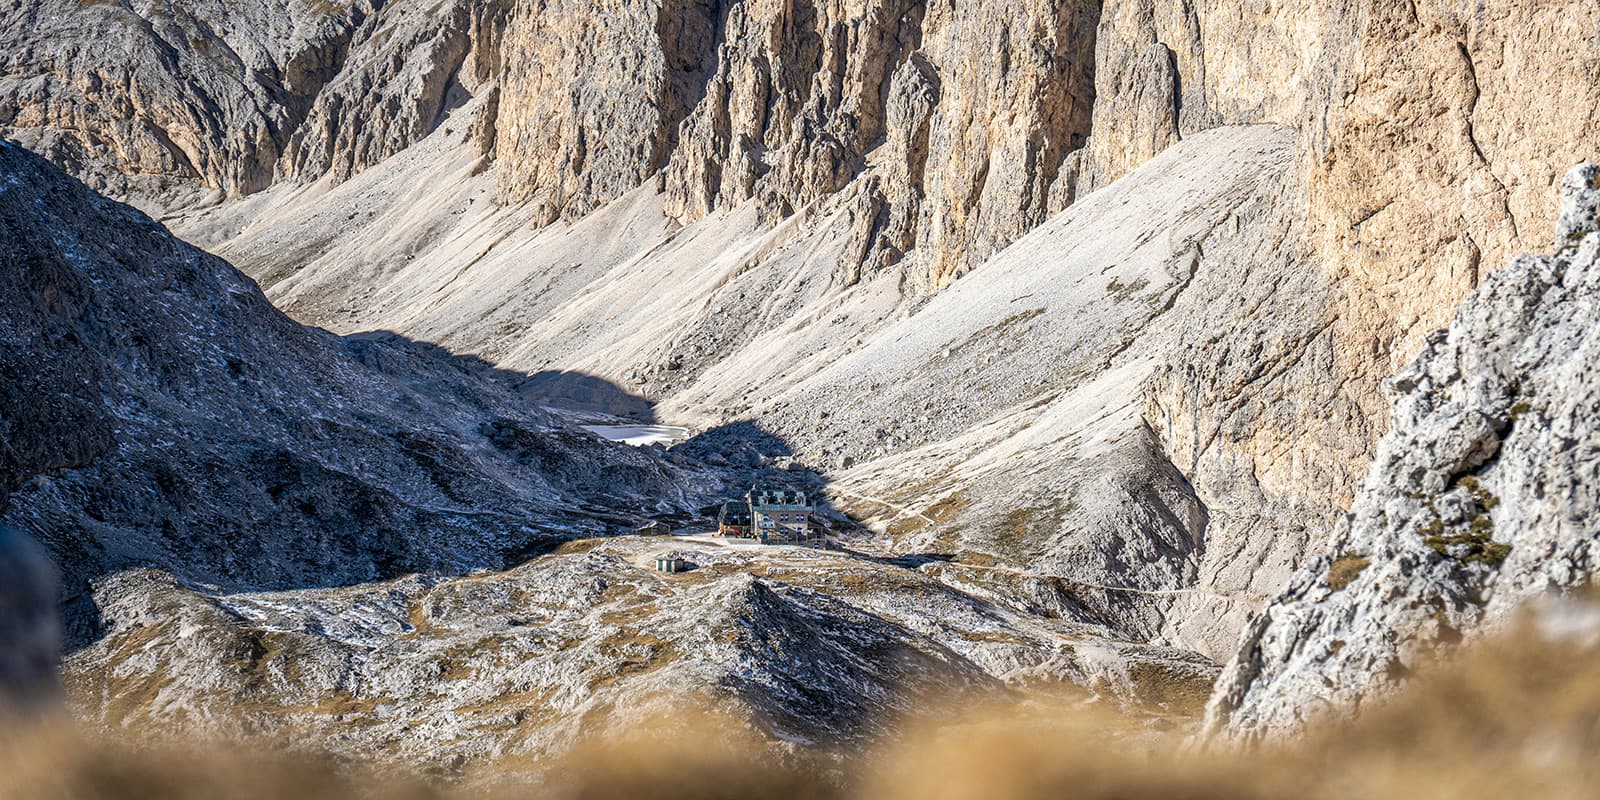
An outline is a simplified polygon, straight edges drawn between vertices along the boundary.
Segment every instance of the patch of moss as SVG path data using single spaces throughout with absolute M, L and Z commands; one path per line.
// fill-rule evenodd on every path
M 1489 542 L 1484 544 L 1482 548 L 1467 557 L 1466 561 L 1474 561 L 1493 567 L 1498 567 L 1506 560 L 1511 550 L 1511 546 L 1503 543 L 1495 542 Z
M 1335 591 L 1341 591 L 1353 582 L 1370 564 L 1369 558 L 1351 553 L 1346 553 L 1333 561 L 1328 571 L 1326 578 L 1328 585 Z
M 1438 523 L 1439 530 L 1425 537 L 1424 543 L 1441 556 L 1458 560 L 1464 563 L 1479 563 L 1493 567 L 1499 566 L 1509 554 L 1512 547 L 1492 540 L 1493 520 L 1484 513 L 1473 519 L 1464 532 L 1444 535 L 1442 523 Z
M 1468 475 L 1458 480 L 1457 485 L 1467 489 L 1484 510 L 1491 510 L 1499 504 L 1500 500 L 1495 494 L 1486 487 L 1482 483 L 1477 477 Z
M 1531 405 L 1525 401 L 1519 401 L 1511 407 L 1509 414 L 1510 419 L 1513 424 L 1517 422 L 1532 410 Z

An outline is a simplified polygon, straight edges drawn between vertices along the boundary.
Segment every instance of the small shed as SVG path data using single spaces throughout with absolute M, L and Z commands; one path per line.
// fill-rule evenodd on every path
M 666 523 L 659 521 L 652 521 L 636 529 L 636 535 L 645 536 L 667 536 L 671 534 L 671 527 Z
M 657 570 L 664 573 L 675 574 L 688 571 L 688 562 L 681 557 L 670 555 L 663 556 L 658 556 L 655 561 Z

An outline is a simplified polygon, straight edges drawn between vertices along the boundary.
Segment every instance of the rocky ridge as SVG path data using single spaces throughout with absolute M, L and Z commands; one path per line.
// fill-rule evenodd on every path
M 1140 644 L 1093 620 L 1093 608 L 1071 605 L 1057 618 L 1027 613 L 983 594 L 956 589 L 912 562 L 890 563 L 857 554 L 679 539 L 621 537 L 573 544 L 507 572 L 448 578 L 409 577 L 383 584 L 332 590 L 204 596 L 149 572 L 122 573 L 101 583 L 97 591 L 116 624 L 101 641 L 67 660 L 68 686 L 84 716 L 113 729 L 128 726 L 204 730 L 215 736 L 267 735 L 345 755 L 477 779 L 511 763 L 537 764 L 589 736 L 620 733 L 657 716 L 710 708 L 744 724 L 760 740 L 808 759 L 879 741 L 905 716 L 960 697 L 997 697 L 1010 687 L 1091 692 L 1145 713 L 1182 719 L 1202 703 L 1217 666 L 1190 653 Z M 654 571 L 656 555 L 684 556 L 693 570 L 676 576 Z
M 1592 512 L 1600 498 L 1600 368 L 1600 167 L 1588 163 L 1570 172 L 1562 185 L 1562 213 L 1553 256 L 1522 256 L 1489 277 L 1460 310 L 1448 331 L 1432 336 L 1422 354 L 1387 384 L 1394 397 L 1393 428 L 1383 441 L 1363 492 L 1323 555 L 1308 564 L 1251 627 L 1217 689 L 1209 711 L 1209 727 L 1242 738 L 1294 731 L 1328 711 L 1356 709 L 1398 687 L 1422 658 L 1505 622 L 1530 599 L 1577 589 L 1595 580 L 1600 533 Z

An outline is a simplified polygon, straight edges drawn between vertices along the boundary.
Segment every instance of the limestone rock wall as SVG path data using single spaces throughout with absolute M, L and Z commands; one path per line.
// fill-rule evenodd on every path
M 1600 269 L 1600 168 L 1589 163 L 1568 176 L 1556 254 L 1549 257 L 1522 257 L 1491 275 L 1460 310 L 1449 330 L 1430 337 L 1422 354 L 1388 384 L 1394 398 L 1394 427 L 1383 441 L 1361 495 L 1326 553 L 1297 574 L 1286 591 L 1249 627 L 1210 704 L 1211 728 L 1243 739 L 1296 730 L 1330 709 L 1353 709 L 1399 686 L 1422 659 L 1507 618 L 1531 598 L 1590 585 L 1600 569 L 1600 530 L 1593 513 L 1600 500 Z
M 868 226 L 861 262 L 878 266 L 897 262 L 919 241 L 945 242 L 920 254 L 929 285 L 940 285 L 1043 221 L 1049 212 L 1049 190 L 1068 154 L 1087 137 L 1093 93 L 1093 45 L 1099 5 L 1088 1 L 1060 4 L 1021 0 L 979 5 L 880 0 L 631 3 L 600 14 L 569 14 L 560 0 L 530 0 L 519 4 L 506 43 L 505 94 L 500 113 L 502 189 L 507 199 L 534 201 L 547 220 L 578 217 L 656 175 L 666 193 L 668 214 L 684 223 L 749 200 L 758 200 L 764 218 L 773 223 L 873 172 L 877 181 L 865 192 Z
M 1466 10 L 1440 0 L 1399 6 L 1377 0 L 1095 0 L 958 3 L 951 0 L 663 0 L 574 4 L 570 0 L 237 2 L 91 4 L 30 0 L 8 10 L 0 85 L 0 128 L 80 172 L 106 172 L 101 186 L 186 180 L 238 195 L 282 179 L 345 178 L 411 145 L 472 93 L 502 91 L 504 100 L 479 139 L 497 157 L 502 199 L 534 203 L 541 222 L 576 218 L 652 179 L 667 194 L 666 213 L 683 223 L 755 199 L 769 224 L 836 192 L 859 194 L 862 264 L 871 270 L 901 261 L 929 291 L 945 285 L 1077 198 L 1116 179 L 1188 134 L 1224 125 L 1276 122 L 1300 130 L 1307 190 L 1304 198 L 1319 253 L 1351 282 L 1341 333 L 1355 343 L 1341 368 L 1368 384 L 1393 371 L 1491 265 L 1535 244 L 1522 235 L 1552 212 L 1548 197 L 1559 170 L 1595 139 L 1599 10 L 1585 0 L 1499 0 Z
M 383 14 L 357 30 L 339 74 L 319 92 L 303 123 L 295 130 L 286 149 L 284 171 L 305 180 L 327 175 L 341 181 L 409 147 L 434 129 L 446 115 L 480 90 L 493 92 L 492 82 L 499 77 L 499 44 L 507 19 L 510 3 L 455 0 L 442 4 L 429 0 L 393 0 L 384 9 Z M 493 131 L 487 131 L 479 137 L 482 150 L 492 145 Z
M 160 0 L 114 3 L 67 0 L 27 0 L 0 10 L 0 129 L 109 192 L 153 198 L 158 204 L 192 202 L 197 188 L 245 194 L 269 185 L 288 134 L 332 75 L 354 30 L 374 9 L 369 1 L 309 2 L 302 0 L 241 3 L 219 0 L 177 3 Z
M 1345 46 L 1326 98 L 1326 120 L 1306 128 L 1312 238 L 1346 293 L 1336 335 L 1340 373 L 1365 390 L 1362 403 L 1368 416 L 1382 419 L 1388 402 L 1375 388 L 1419 350 L 1426 335 L 1447 323 L 1456 305 L 1494 268 L 1518 253 L 1545 249 L 1546 221 L 1554 216 L 1557 182 L 1568 165 L 1592 157 L 1600 145 L 1600 111 L 1591 100 L 1600 89 L 1600 8 L 1589 2 L 1491 2 L 1469 8 L 1447 3 L 1394 4 L 1381 2 L 1354 3 L 1343 21 Z

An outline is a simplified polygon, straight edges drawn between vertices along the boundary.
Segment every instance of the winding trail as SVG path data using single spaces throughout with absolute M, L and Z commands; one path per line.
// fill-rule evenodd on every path
M 1037 579 L 1046 578 L 1054 578 L 1079 587 L 1094 589 L 1110 592 L 1136 594 L 1148 596 L 1197 596 L 1223 599 L 1231 601 L 1243 601 L 1255 604 L 1263 604 L 1270 601 L 1271 597 L 1243 594 L 1232 594 L 1197 588 L 1163 589 L 1143 589 L 1099 584 L 1071 577 L 1028 572 L 1010 567 L 986 566 L 967 564 L 952 564 L 955 568 L 1009 573 L 1020 577 Z
M 882 499 L 830 486 L 827 491 L 830 493 L 854 498 L 884 506 L 897 512 L 899 516 L 895 518 L 906 516 L 913 516 L 918 517 L 930 523 L 936 524 L 937 521 L 922 512 L 898 505 Z

